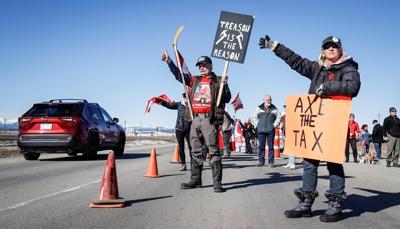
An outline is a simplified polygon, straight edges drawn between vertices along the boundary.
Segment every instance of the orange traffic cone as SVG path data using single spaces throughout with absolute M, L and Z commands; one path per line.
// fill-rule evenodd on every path
M 274 150 L 274 158 L 280 158 L 280 155 L 279 142 L 280 144 L 279 139 L 279 127 L 275 128 L 274 144 L 273 146 Z
M 143 176 L 147 177 L 151 177 L 154 178 L 159 177 L 158 172 L 157 162 L 156 155 L 156 151 L 153 147 L 150 157 L 150 159 L 148 164 L 148 168 L 146 174 Z
M 173 154 L 172 161 L 171 159 L 170 163 L 175 163 L 179 164 L 181 163 L 179 153 L 178 143 L 175 148 L 175 150 Z
M 118 188 L 117 176 L 114 152 L 110 152 L 107 161 L 100 188 L 100 192 L 99 199 L 92 202 L 89 206 L 91 208 L 121 208 L 125 206 L 125 202 L 124 199 L 119 197 Z

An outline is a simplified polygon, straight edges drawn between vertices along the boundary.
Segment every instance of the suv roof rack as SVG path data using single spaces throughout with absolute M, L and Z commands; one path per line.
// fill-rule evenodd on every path
M 56 102 L 63 103 L 65 101 L 75 101 L 80 102 L 87 103 L 89 102 L 85 99 L 53 99 L 49 101 L 51 103 Z

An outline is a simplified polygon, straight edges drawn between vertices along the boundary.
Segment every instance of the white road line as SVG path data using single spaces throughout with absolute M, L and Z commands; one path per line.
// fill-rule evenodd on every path
M 94 181 L 84 184 L 67 189 L 57 192 L 49 194 L 36 198 L 20 203 L 12 206 L 0 209 L 0 212 L 3 211 L 14 209 L 24 206 L 33 202 L 39 200 L 51 197 L 56 196 L 60 194 L 70 192 L 75 191 L 83 187 L 97 183 L 98 183 L 102 180 L 100 179 L 95 181 Z

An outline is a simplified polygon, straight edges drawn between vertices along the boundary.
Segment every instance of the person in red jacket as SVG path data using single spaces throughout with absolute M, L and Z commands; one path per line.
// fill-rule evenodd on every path
M 348 131 L 348 138 L 347 140 L 345 154 L 346 158 L 346 162 L 349 162 L 349 144 L 351 148 L 354 160 L 354 163 L 358 163 L 357 157 L 358 159 L 357 146 L 357 142 L 359 139 L 360 128 L 358 124 L 355 120 L 355 116 L 352 112 L 349 116 Z

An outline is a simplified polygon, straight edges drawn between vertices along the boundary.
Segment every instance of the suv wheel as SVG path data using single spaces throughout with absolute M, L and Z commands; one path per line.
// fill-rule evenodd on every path
M 125 144 L 126 140 L 125 135 L 121 135 L 119 141 L 114 149 L 115 155 L 118 156 L 122 156 L 124 152 Z
M 98 141 L 99 143 L 98 138 L 95 134 L 91 134 L 87 144 L 86 149 L 84 153 L 84 157 L 85 156 L 89 159 L 96 159 L 97 157 L 97 153 Z
M 36 160 L 40 157 L 40 153 L 30 152 L 22 152 L 23 156 L 26 160 Z
M 77 152 L 75 151 L 69 151 L 66 153 L 70 156 L 77 156 Z

